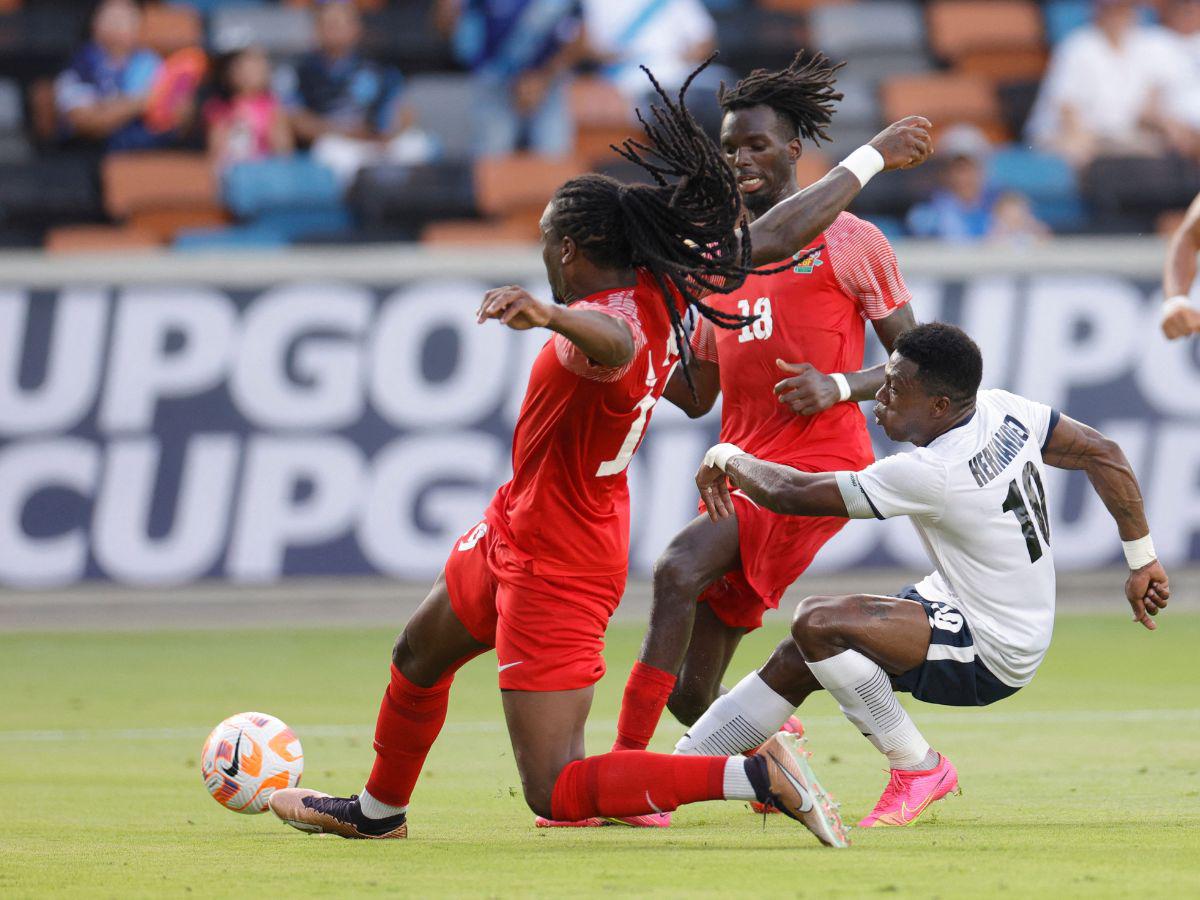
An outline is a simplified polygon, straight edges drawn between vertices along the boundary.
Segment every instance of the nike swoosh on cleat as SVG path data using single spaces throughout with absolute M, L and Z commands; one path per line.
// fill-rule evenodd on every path
M 518 665 L 522 664 L 525 661 L 516 661 L 508 664 L 498 665 L 498 671 L 501 672 Z
M 231 765 L 223 770 L 225 774 L 231 777 L 236 777 L 240 769 L 240 761 L 239 756 L 240 742 L 243 732 L 242 730 L 239 730 L 232 757 Z
M 907 806 L 905 801 L 902 801 L 900 813 L 901 817 L 905 824 L 909 824 L 917 818 L 933 801 L 934 795 L 947 778 L 949 773 L 945 773 L 939 781 L 930 791 L 922 803 L 914 810 L 910 811 Z
M 814 806 L 813 799 L 810 793 L 790 772 L 787 768 L 783 765 L 768 751 L 768 755 L 778 766 L 791 785 L 797 790 L 801 797 L 801 812 L 809 812 Z

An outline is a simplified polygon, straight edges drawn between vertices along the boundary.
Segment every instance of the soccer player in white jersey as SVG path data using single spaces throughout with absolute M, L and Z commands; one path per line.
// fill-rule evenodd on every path
M 892 692 L 898 689 L 926 702 L 963 706 L 986 705 L 1009 696 L 1030 682 L 1051 641 L 1056 587 L 1042 466 L 1084 470 L 1116 523 L 1131 570 L 1124 589 L 1136 622 L 1153 631 L 1155 615 L 1168 604 L 1168 578 L 1152 547 L 1137 480 L 1120 448 L 1095 430 L 1034 401 L 1000 390 L 979 390 L 983 365 L 978 346 L 959 328 L 935 322 L 917 327 L 898 337 L 875 408 L 875 416 L 891 440 L 916 444 L 916 451 L 892 455 L 857 472 L 809 473 L 757 459 L 731 444 L 717 444 L 706 456 L 696 480 L 709 513 L 716 520 L 733 514 L 730 489 L 775 512 L 798 515 L 912 519 L 935 566 L 933 574 L 895 596 L 850 595 L 806 598 L 797 608 L 791 633 L 762 668 L 717 700 L 676 746 L 681 753 L 737 753 L 773 735 L 809 694 L 824 687 L 836 698 L 846 716 L 889 760 L 892 775 L 876 808 L 858 824 L 862 827 L 911 824 L 929 804 L 957 788 L 957 772 L 948 759 L 931 749 Z

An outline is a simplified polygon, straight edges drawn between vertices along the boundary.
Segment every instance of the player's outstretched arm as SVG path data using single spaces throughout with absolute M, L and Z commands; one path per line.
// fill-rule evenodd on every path
M 836 216 L 844 210 L 872 177 L 882 171 L 911 168 L 923 163 L 933 151 L 930 120 L 917 116 L 911 116 L 892 124 L 863 147 L 856 151 L 819 181 L 778 204 L 750 225 L 753 264 L 760 265 L 785 259 L 806 246 L 832 223 Z
M 485 295 L 477 313 L 477 322 L 482 323 L 490 319 L 498 319 L 501 323 L 515 330 L 526 330 L 539 327 L 544 327 L 561 334 L 596 364 L 606 367 L 622 366 L 633 360 L 635 345 L 630 327 L 624 320 L 593 310 L 579 310 L 553 303 L 543 303 L 518 286 L 510 285 L 489 290 Z
M 776 384 L 774 390 L 780 402 L 786 404 L 799 415 L 814 415 L 843 401 L 842 388 L 834 375 L 821 372 L 808 363 L 795 364 L 777 360 L 777 365 L 783 374 L 789 375 Z M 864 370 L 842 373 L 848 394 L 844 399 L 859 402 L 873 399 L 883 384 L 885 365 L 881 364 Z M 889 356 L 899 336 L 917 324 L 911 304 L 906 304 L 885 317 L 874 322 L 876 333 Z
M 1197 257 L 1200 252 L 1200 195 L 1198 195 L 1189 208 L 1182 223 L 1170 239 L 1163 277 L 1163 292 L 1165 300 L 1162 313 L 1162 329 L 1167 338 L 1174 339 L 1200 332 L 1200 311 L 1190 305 L 1189 294 L 1197 273 Z
M 849 517 L 835 473 L 804 473 L 790 467 L 758 459 L 731 444 L 718 444 L 707 453 L 696 476 L 696 483 L 709 515 L 714 522 L 734 514 L 730 490 L 730 482 L 757 505 L 782 514 L 810 516 L 832 516 Z
M 1166 606 L 1170 595 L 1168 577 L 1154 551 L 1139 486 L 1135 475 L 1120 446 L 1094 429 L 1064 415 L 1060 417 L 1043 451 L 1045 463 L 1058 468 L 1083 470 L 1117 524 L 1131 571 L 1126 583 L 1126 595 L 1133 611 L 1134 620 L 1152 631 L 1156 626 L 1152 618 Z

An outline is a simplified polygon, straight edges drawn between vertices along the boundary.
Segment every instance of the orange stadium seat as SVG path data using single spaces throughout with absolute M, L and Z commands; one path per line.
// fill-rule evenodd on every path
M 355 4 L 361 11 L 368 12 L 374 12 L 383 9 L 388 5 L 386 0 L 355 0 Z M 286 5 L 303 8 L 308 8 L 316 5 L 316 0 L 286 0 Z
M 954 73 L 932 73 L 923 75 L 902 76 L 891 79 L 882 85 L 882 103 L 885 119 L 891 122 L 913 114 L 926 116 L 939 128 L 955 123 L 968 123 L 977 125 L 996 141 L 1007 139 L 1007 134 L 1001 118 L 998 97 L 992 84 L 980 76 Z
M 157 209 L 186 209 L 209 208 L 215 205 L 218 195 L 217 181 L 210 162 L 204 155 L 182 152 L 166 151 L 159 152 L 110 154 L 102 162 L 102 179 L 106 209 L 113 218 L 123 219 L 136 212 Z
M 508 156 L 482 159 L 474 165 L 476 199 L 479 210 L 487 216 L 501 217 L 516 214 L 534 214 L 538 217 L 559 185 L 585 170 L 574 157 L 548 157 L 527 153 Z
M 175 5 L 155 4 L 146 7 L 143 14 L 141 36 L 142 42 L 161 56 L 167 56 L 185 47 L 202 45 L 204 40 L 202 19 L 200 13 L 192 7 Z
M 1037 5 L 1029 0 L 936 0 L 928 8 L 929 41 L 936 55 L 956 65 L 961 71 L 1003 81 L 1037 79 L 1044 71 L 1046 59 L 1043 24 Z
M 209 160 L 204 155 L 179 152 L 142 153 L 112 154 L 103 160 L 101 170 L 105 209 L 112 218 L 132 224 L 141 223 L 140 231 L 169 239 L 179 228 L 209 225 L 225 221 L 218 198 L 218 183 Z
M 163 243 L 155 234 L 136 227 L 91 225 L 55 227 L 46 233 L 45 250 L 49 253 L 59 254 L 82 253 L 103 253 L 115 251 L 134 251 L 156 249 Z
M 576 153 L 587 165 L 596 165 L 614 158 L 610 145 L 617 144 L 640 130 L 634 118 L 631 105 L 614 85 L 600 78 L 584 77 L 576 80 L 570 87 L 569 103 L 576 129 Z

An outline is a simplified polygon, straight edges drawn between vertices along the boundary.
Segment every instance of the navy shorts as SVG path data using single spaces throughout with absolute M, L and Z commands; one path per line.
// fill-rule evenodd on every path
M 925 702 L 954 706 L 985 706 L 1014 694 L 1018 689 L 1005 684 L 996 677 L 977 656 L 973 637 L 962 613 L 949 604 L 928 600 L 919 594 L 913 586 L 908 586 L 895 596 L 920 602 L 925 608 L 931 627 L 931 637 L 926 659 L 922 664 L 892 679 L 893 687 Z

